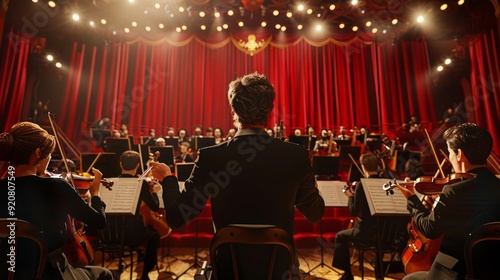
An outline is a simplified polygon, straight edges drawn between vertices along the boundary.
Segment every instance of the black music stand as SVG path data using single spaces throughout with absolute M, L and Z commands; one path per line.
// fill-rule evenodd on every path
M 312 166 L 314 175 L 321 177 L 326 177 L 329 179 L 338 179 L 339 161 L 339 157 L 335 156 L 319 156 L 315 155 L 312 159 Z
M 167 146 L 172 146 L 175 152 L 180 150 L 180 145 L 178 137 L 173 137 L 175 138 L 165 138 L 165 141 Z
M 197 137 L 195 138 L 194 139 L 194 150 L 196 150 L 196 151 L 204 147 L 212 146 L 215 145 L 215 138 L 213 137 L 206 137 L 200 138 L 202 137 Z
M 119 165 L 119 156 L 115 153 L 81 153 L 80 160 L 80 168 L 82 172 L 86 172 L 91 165 L 102 172 L 103 176 L 108 178 L 111 177 L 116 177 L 120 175 L 121 171 Z
M 132 144 L 130 140 L 131 139 L 127 137 L 115 138 L 111 137 L 107 137 L 105 140 L 104 147 L 104 151 L 107 152 L 113 152 L 117 154 L 117 155 L 121 155 L 124 151 L 131 150 L 132 150 Z
M 174 168 L 174 147 L 172 146 L 168 146 L 168 145 L 163 147 L 157 146 L 149 146 L 147 151 L 151 154 L 154 154 L 157 150 L 160 154 L 160 155 L 158 159 L 158 162 L 163 163 L 169 166 L 171 169 Z M 146 164 L 149 159 L 149 157 L 143 158 L 144 164 Z

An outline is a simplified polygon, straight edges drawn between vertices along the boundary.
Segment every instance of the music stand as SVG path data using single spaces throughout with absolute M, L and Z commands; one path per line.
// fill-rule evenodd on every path
M 80 168 L 82 172 L 86 172 L 93 163 L 93 167 L 94 167 L 102 172 L 103 176 L 108 177 L 116 177 L 120 175 L 121 171 L 119 165 L 119 156 L 115 153 L 108 153 L 81 153 L 80 160 Z
M 344 145 L 339 147 L 339 158 L 341 163 L 340 165 L 339 172 L 348 172 L 351 161 L 350 155 L 353 159 L 358 159 L 360 156 L 361 150 L 361 146 L 356 146 Z
M 339 163 L 339 157 L 335 156 L 322 156 L 314 155 L 312 159 L 312 165 L 313 173 L 318 176 L 326 176 L 331 179 L 337 179 L 338 177 Z
M 175 152 L 180 150 L 180 146 L 179 139 L 176 137 L 172 138 L 165 138 L 166 145 L 168 146 L 172 146 Z
M 148 146 L 155 146 L 156 144 L 156 138 L 149 136 L 140 136 L 140 144 Z
M 174 151 L 173 153 L 174 148 L 171 146 L 166 146 L 162 147 L 156 146 L 149 146 L 148 149 L 149 153 L 153 154 L 157 151 L 159 151 L 160 155 L 157 162 L 164 163 L 170 167 L 170 168 L 174 168 Z M 149 158 L 147 157 L 142 159 L 145 160 L 145 164 L 146 164 Z
M 113 152 L 117 154 L 117 155 L 121 155 L 124 151 L 131 150 L 132 150 L 132 145 L 130 141 L 130 138 L 126 137 L 120 138 L 107 137 L 105 140 L 104 147 L 104 151 L 107 152 Z
M 323 199 L 325 203 L 325 207 L 347 207 L 348 203 L 348 197 L 343 193 L 342 188 L 347 184 L 342 181 L 318 180 L 317 183 L 319 192 Z M 340 272 L 336 269 L 330 266 L 324 262 L 324 247 L 323 245 L 328 243 L 324 243 L 320 245 L 320 250 L 321 262 L 317 265 L 309 270 L 306 274 L 309 274 L 316 269 L 320 267 L 326 267 L 340 275 Z M 320 241 L 325 242 L 323 238 L 323 218 L 320 221 Z
M 204 147 L 212 146 L 215 145 L 215 138 L 213 137 L 207 137 L 199 138 L 201 137 L 196 137 L 194 141 L 194 150 L 196 150 L 196 151 Z
M 337 144 L 338 149 L 340 149 L 341 146 L 348 146 L 352 144 L 352 139 L 334 139 L 333 142 L 334 140 Z

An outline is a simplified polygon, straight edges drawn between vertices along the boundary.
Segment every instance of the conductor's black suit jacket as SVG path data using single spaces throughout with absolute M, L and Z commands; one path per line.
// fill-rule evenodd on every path
M 302 146 L 272 138 L 263 129 L 241 129 L 234 138 L 218 145 L 200 149 L 191 176 L 185 183 L 185 192 L 180 193 L 176 177 L 170 176 L 162 179 L 163 193 L 167 221 L 174 230 L 181 227 L 196 217 L 205 206 L 210 196 L 213 221 L 216 231 L 231 224 L 262 224 L 279 226 L 293 236 L 294 224 L 294 211 L 296 207 L 312 223 L 320 222 L 324 209 L 324 202 L 318 191 L 306 149 Z M 249 256 L 247 264 L 253 264 L 257 261 L 267 258 L 269 254 L 253 245 L 245 256 Z

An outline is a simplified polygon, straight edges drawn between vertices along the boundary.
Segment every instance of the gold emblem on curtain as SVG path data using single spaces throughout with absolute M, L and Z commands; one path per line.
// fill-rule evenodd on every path
M 257 50 L 264 46 L 264 41 L 262 38 L 260 42 L 256 40 L 256 36 L 254 34 L 250 34 L 248 37 L 248 41 L 246 42 L 240 39 L 239 42 L 239 46 L 246 50 L 251 56 L 253 56 Z

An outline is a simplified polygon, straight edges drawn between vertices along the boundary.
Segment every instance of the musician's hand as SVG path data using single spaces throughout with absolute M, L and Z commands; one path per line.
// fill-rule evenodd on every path
M 430 211 L 432 211 L 434 206 L 434 204 L 438 195 L 425 195 L 423 198 L 422 203 L 425 207 L 427 209 Z
M 155 182 L 151 188 L 151 192 L 154 193 L 158 193 L 162 188 L 161 184 L 160 184 L 156 182 Z
M 94 174 L 94 178 L 90 186 L 89 191 L 91 196 L 98 196 L 99 194 L 99 190 L 101 182 L 102 174 L 103 173 L 99 170 L 95 168 L 92 168 L 92 170 Z
M 151 171 L 154 178 L 159 179 L 157 180 L 162 181 L 165 177 L 173 175 L 170 169 L 166 164 L 162 163 L 155 162 L 151 162 L 150 164 L 152 167 Z
M 412 196 L 415 195 L 414 186 L 413 184 L 404 185 L 398 184 L 398 188 L 401 192 L 407 199 Z M 405 180 L 405 182 L 410 182 L 410 178 L 408 177 L 406 177 Z
M 344 192 L 347 197 L 349 197 L 353 196 L 353 193 L 349 190 L 351 189 L 348 189 Z

